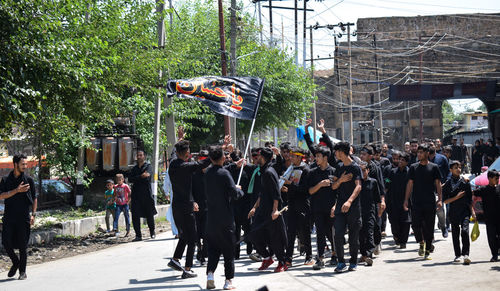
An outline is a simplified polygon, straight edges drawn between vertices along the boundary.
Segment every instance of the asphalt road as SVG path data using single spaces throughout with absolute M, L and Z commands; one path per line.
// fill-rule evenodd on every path
M 267 271 L 258 271 L 259 263 L 251 262 L 242 249 L 242 259 L 237 261 L 234 283 L 238 290 L 256 290 L 265 285 L 270 290 L 453 290 L 500 290 L 500 263 L 489 263 L 490 253 L 487 242 L 485 226 L 481 224 L 481 235 L 471 246 L 471 254 L 472 264 L 468 266 L 452 264 L 453 252 L 451 235 L 446 239 L 442 238 L 441 233 L 436 231 L 436 248 L 431 261 L 424 261 L 417 253 L 418 246 L 411 237 L 406 250 L 398 250 L 393 246 L 390 234 L 383 242 L 383 250 L 372 267 L 360 266 L 357 271 L 340 274 L 335 274 L 332 266 L 319 271 L 314 271 L 311 266 L 303 266 L 304 257 L 296 257 L 294 267 L 283 273 L 273 274 L 272 269 L 276 263 Z M 72 257 L 28 267 L 27 271 L 28 279 L 24 281 L 9 279 L 6 272 L 0 274 L 0 290 L 145 290 L 197 290 L 204 289 L 206 284 L 205 267 L 194 267 L 198 277 L 191 279 L 180 279 L 181 273 L 174 271 L 167 267 L 168 259 L 172 256 L 176 241 L 169 232 L 158 235 L 156 239 L 130 243 L 87 254 Z M 224 282 L 222 261 L 215 274 L 216 288 L 222 288 Z

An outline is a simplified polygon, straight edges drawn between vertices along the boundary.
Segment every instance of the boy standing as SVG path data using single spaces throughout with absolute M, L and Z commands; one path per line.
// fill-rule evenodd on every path
M 129 186 L 124 183 L 124 178 L 123 174 L 116 174 L 116 180 L 117 184 L 114 188 L 114 192 L 116 204 L 116 209 L 114 221 L 113 226 L 115 232 L 116 230 L 116 235 L 120 234 L 119 233 L 118 228 L 118 222 L 121 212 L 125 213 L 124 214 L 126 226 L 126 232 L 125 237 L 129 235 L 130 229 L 129 211 L 130 195 L 131 190 Z
M 359 193 L 361 203 L 362 225 L 359 235 L 360 247 L 360 252 L 362 256 L 360 262 L 366 262 L 366 266 L 372 266 L 373 262 L 373 253 L 375 249 L 374 232 L 374 226 L 376 222 L 377 209 L 376 204 L 379 204 L 380 218 L 382 210 L 380 207 L 381 201 L 381 197 L 377 180 L 369 177 L 370 170 L 367 162 L 362 161 L 360 165 L 363 179 L 361 192 Z
M 489 170 L 487 175 L 489 183 L 487 186 L 484 186 L 474 192 L 474 195 L 482 198 L 488 241 L 488 242 L 492 255 L 490 262 L 498 262 L 498 250 L 500 246 L 500 188 L 498 187 L 499 179 L 499 173 L 495 170 Z
M 461 171 L 461 163 L 458 161 L 451 161 L 450 165 L 451 175 L 443 186 L 443 199 L 445 204 L 450 204 L 449 214 L 452 230 L 452 236 L 455 255 L 454 263 L 461 263 L 463 258 L 464 265 L 469 265 L 471 261 L 469 257 L 470 244 L 469 237 L 469 226 L 471 213 L 475 219 L 475 214 L 472 205 L 472 194 L 470 184 L 460 177 Z M 463 249 L 460 248 L 460 235 L 462 238 Z
M 106 232 L 109 233 L 110 231 L 110 223 L 109 219 L 111 215 L 114 223 L 116 207 L 115 199 L 114 194 L 114 183 L 112 179 L 106 181 L 106 189 L 104 196 L 105 196 L 106 206 L 106 213 L 105 217 L 106 225 Z

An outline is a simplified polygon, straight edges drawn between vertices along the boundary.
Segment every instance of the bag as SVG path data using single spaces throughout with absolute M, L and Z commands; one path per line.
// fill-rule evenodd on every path
M 478 226 L 478 221 L 476 220 L 473 227 L 471 234 L 471 239 L 472 241 L 476 241 L 480 234 L 479 225 Z

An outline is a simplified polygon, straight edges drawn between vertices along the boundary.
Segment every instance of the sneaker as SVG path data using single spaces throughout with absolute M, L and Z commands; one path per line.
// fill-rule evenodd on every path
M 491 258 L 490 261 L 491 262 L 497 262 L 498 261 L 498 257 L 496 256 L 495 256 Z
M 357 264 L 352 264 L 352 262 L 349 266 L 348 271 L 356 271 L 357 269 Z
M 337 265 L 336 269 L 335 267 L 335 272 L 340 273 L 344 272 L 348 270 L 348 268 L 346 264 L 342 262 L 339 262 Z
M 137 236 L 132 240 L 133 242 L 142 241 L 142 237 L 138 237 Z
M 369 257 L 368 256 L 365 260 L 366 264 L 366 266 L 372 266 L 373 264 L 373 259 Z
M 367 261 L 366 260 L 367 256 L 361 256 L 359 260 L 359 263 L 363 263 Z
M 443 228 L 442 230 L 442 234 L 443 238 L 447 238 L 449 234 L 448 231 L 448 229 L 447 228 Z
M 314 265 L 313 266 L 313 270 L 320 270 L 324 268 L 325 266 L 323 259 L 318 259 Z
M 406 249 L 406 244 L 405 243 L 401 243 L 399 246 L 400 249 Z
M 236 289 L 236 287 L 232 285 L 232 284 L 231 280 L 226 280 L 223 288 L 225 290 L 231 290 Z
M 151 239 L 155 239 L 156 237 L 156 235 L 154 231 L 150 231 L 150 235 Z
M 16 273 L 18 269 L 18 265 L 14 264 L 16 265 L 13 265 L 10 269 L 8 273 L 8 277 L 10 278 L 14 276 L 15 276 Z
M 336 266 L 338 262 L 337 258 L 336 256 L 332 256 L 330 262 L 330 266 Z
M 20 274 L 18 279 L 21 280 L 26 280 L 27 278 L 27 276 L 25 272 L 24 272 L 20 273 Z
M 462 263 L 462 259 L 461 256 L 457 256 L 453 261 L 453 262 L 458 264 Z
M 251 254 L 250 253 L 249 258 L 253 261 L 258 262 L 262 262 L 263 259 L 262 258 L 259 254 L 255 253 Z
M 207 282 L 206 287 L 207 285 L 206 289 L 215 289 L 215 284 L 214 280 L 213 273 L 209 273 L 208 275 L 207 273 Z
M 425 252 L 425 242 L 421 242 L 420 245 L 418 252 L 419 257 L 420 256 L 424 256 Z
M 430 253 L 433 253 L 435 249 L 435 246 L 432 244 L 431 243 L 429 250 Z
M 465 255 L 464 258 L 464 260 L 463 264 L 466 265 L 470 265 L 471 261 L 472 260 L 468 257 L 470 256 Z
M 425 251 L 424 260 L 432 260 L 432 258 L 430 256 L 430 252 L 429 251 Z
M 313 259 L 311 258 L 306 258 L 305 263 L 304 261 L 304 265 L 308 265 L 306 266 L 313 265 L 315 263 Z
M 274 273 L 277 273 L 286 271 L 288 269 L 286 265 L 287 264 L 281 264 L 283 263 L 279 262 L 277 267 L 274 269 Z
M 270 258 L 266 259 L 263 260 L 261 266 L 258 270 L 266 270 L 269 266 L 273 264 L 274 262 L 271 256 Z
M 387 236 L 386 232 L 384 230 L 381 234 L 382 238 L 386 238 Z
M 177 271 L 183 271 L 182 265 L 181 265 L 179 261 L 173 259 L 172 258 L 168 264 L 169 267 Z
M 188 271 L 189 270 L 184 270 L 182 275 L 181 278 L 184 279 L 193 278 L 197 277 L 197 274 L 193 272 L 195 271 L 190 270 Z

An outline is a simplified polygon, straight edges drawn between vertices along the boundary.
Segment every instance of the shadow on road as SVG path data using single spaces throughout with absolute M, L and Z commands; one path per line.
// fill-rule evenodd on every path
M 0 280 L 0 283 L 7 282 L 15 280 L 18 280 L 15 278 L 8 278 Z
M 491 267 L 491 271 L 492 270 L 500 271 L 500 266 L 495 266 Z
M 205 289 L 203 288 L 198 284 L 188 284 L 184 285 L 177 285 L 171 286 L 173 285 L 163 286 L 158 286 L 138 287 L 126 288 L 116 289 L 112 289 L 108 291 L 132 291 L 153 290 L 168 290 L 178 288 L 188 288 L 188 290 L 201 290 Z
M 176 279 L 180 278 L 180 276 L 179 276 L 173 275 L 175 276 L 163 277 L 153 279 L 143 280 L 131 279 L 129 280 L 129 284 L 151 284 L 162 283 L 175 280 Z

